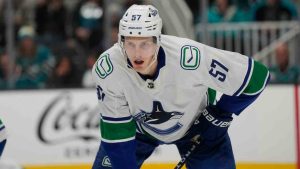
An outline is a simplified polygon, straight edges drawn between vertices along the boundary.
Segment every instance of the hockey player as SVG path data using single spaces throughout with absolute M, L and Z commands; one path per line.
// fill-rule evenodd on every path
M 99 103 L 101 139 L 100 147 L 93 165 L 93 169 L 111 168 L 116 169 L 138 169 L 151 154 L 155 148 L 161 144 L 175 144 L 181 155 L 185 154 L 190 147 L 190 140 L 196 136 L 200 136 L 201 143 L 185 162 L 188 169 L 235 169 L 235 163 L 230 140 L 227 131 L 233 118 L 233 114 L 238 115 L 258 97 L 265 87 L 269 78 L 269 72 L 266 67 L 253 59 L 237 53 L 216 49 L 189 39 L 161 34 L 162 22 L 157 9 L 150 5 L 133 5 L 126 12 L 120 21 L 119 28 L 119 42 L 100 55 L 93 69 L 93 77 L 97 85 L 97 91 Z M 215 101 L 216 91 L 223 93 L 220 99 Z
M 5 127 L 1 120 L 0 118 L 0 158 L 2 154 L 6 143 L 6 134 Z

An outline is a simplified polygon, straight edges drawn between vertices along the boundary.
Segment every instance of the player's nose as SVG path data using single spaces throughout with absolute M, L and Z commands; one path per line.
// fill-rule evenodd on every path
M 141 58 L 141 49 L 137 48 L 135 50 L 135 58 L 139 58 L 137 59 Z

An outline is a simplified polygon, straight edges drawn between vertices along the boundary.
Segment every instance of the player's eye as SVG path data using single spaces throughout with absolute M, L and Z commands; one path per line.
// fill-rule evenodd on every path
M 135 44 L 131 42 L 127 42 L 126 44 L 125 42 L 126 47 L 133 48 L 135 48 Z
M 141 43 L 140 47 L 143 49 L 149 49 L 151 47 L 152 43 L 150 42 L 145 42 Z

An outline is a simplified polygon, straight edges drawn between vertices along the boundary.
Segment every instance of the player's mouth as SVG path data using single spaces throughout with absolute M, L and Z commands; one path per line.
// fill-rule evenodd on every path
M 139 66 L 143 65 L 144 61 L 142 60 L 135 60 L 134 63 L 135 65 Z

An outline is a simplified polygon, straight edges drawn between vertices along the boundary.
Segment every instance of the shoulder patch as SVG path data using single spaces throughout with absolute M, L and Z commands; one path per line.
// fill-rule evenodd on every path
M 180 64 L 183 69 L 188 70 L 194 70 L 198 68 L 200 64 L 200 58 L 201 56 L 200 51 L 197 47 L 189 45 L 186 45 L 181 48 L 181 55 Z
M 111 61 L 109 57 L 109 54 L 105 54 L 101 56 L 100 57 L 97 61 L 96 72 L 100 78 L 104 79 L 105 78 L 110 74 L 113 72 L 113 66 Z

